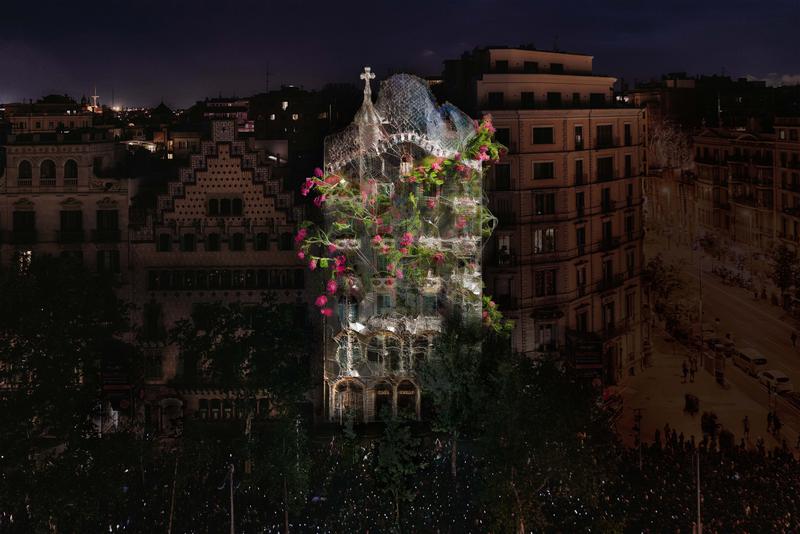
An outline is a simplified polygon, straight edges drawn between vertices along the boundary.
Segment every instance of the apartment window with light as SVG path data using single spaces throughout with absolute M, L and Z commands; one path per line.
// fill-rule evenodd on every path
M 554 162 L 551 161 L 547 162 L 533 162 L 533 179 L 550 179 L 554 178 Z
M 584 146 L 583 130 L 582 126 L 575 126 L 574 130 L 574 134 L 575 150 L 583 150 Z
M 554 135 L 552 127 L 534 127 L 532 136 L 533 140 L 533 144 L 554 144 Z
M 549 227 L 551 228 L 538 228 L 534 230 L 534 253 L 549 253 L 555 251 L 555 228 Z
M 581 295 L 585 294 L 585 290 L 587 283 L 587 271 L 585 265 L 581 265 L 576 268 L 576 283 L 578 287 L 580 296 Z

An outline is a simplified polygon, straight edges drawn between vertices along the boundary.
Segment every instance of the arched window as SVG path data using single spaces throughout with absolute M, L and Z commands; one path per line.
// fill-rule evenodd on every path
M 363 389 L 359 384 L 348 381 L 336 385 L 334 405 L 335 416 L 341 423 L 348 414 L 353 416 L 358 423 L 363 419 Z
M 78 177 L 78 165 L 75 160 L 69 159 L 64 165 L 64 179 L 66 184 L 69 181 L 75 182 Z
M 32 166 L 30 162 L 26 160 L 20 162 L 18 169 L 18 182 L 30 184 L 32 177 Z
M 397 408 L 398 414 L 400 414 L 416 418 L 417 404 L 417 389 L 415 385 L 409 381 L 403 381 L 398 385 L 397 392 Z
M 53 161 L 48 159 L 43 161 L 40 165 L 40 185 L 55 185 L 56 175 L 56 167 Z
M 385 363 L 386 370 L 390 372 L 396 372 L 401 370 L 401 345 L 400 340 L 394 337 L 388 336 L 385 339 L 386 358 Z

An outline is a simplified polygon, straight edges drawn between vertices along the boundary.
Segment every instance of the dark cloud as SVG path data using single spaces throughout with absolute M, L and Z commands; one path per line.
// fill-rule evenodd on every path
M 630 0 L 550 2 L 514 0 L 406 0 L 399 2 L 306 0 L 298 1 L 240 0 L 236 2 L 159 0 L 113 1 L 91 4 L 54 0 L 25 1 L 4 0 L 0 28 L 0 100 L 34 98 L 49 91 L 89 94 L 95 83 L 107 102 L 113 87 L 118 104 L 153 104 L 162 98 L 173 105 L 184 105 L 217 92 L 247 94 L 263 89 L 268 65 L 272 84 L 289 83 L 315 87 L 327 81 L 352 80 L 363 64 L 371 64 L 378 72 L 408 68 L 423 74 L 440 72 L 442 59 L 456 56 L 473 46 L 532 43 L 541 48 L 553 47 L 593 54 L 597 71 L 633 80 L 677 70 L 767 77 L 768 73 L 800 73 L 793 40 L 800 13 L 798 1 L 709 0 L 645 2 Z

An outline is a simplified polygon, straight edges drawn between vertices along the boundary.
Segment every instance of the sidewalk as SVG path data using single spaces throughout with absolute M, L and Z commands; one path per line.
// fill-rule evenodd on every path
M 660 430 L 663 444 L 665 423 L 688 440 L 694 435 L 696 441 L 702 440 L 701 415 L 707 411 L 714 412 L 723 428 L 733 433 L 737 445 L 743 436 L 743 420 L 746 414 L 750 422 L 750 446 L 755 446 L 758 437 L 762 437 L 768 450 L 781 443 L 766 431 L 767 411 L 766 406 L 758 403 L 735 384 L 731 384 L 729 389 L 722 388 L 709 372 L 700 367 L 693 382 L 682 383 L 682 364 L 689 354 L 683 346 L 659 333 L 654 338 L 652 366 L 630 378 L 621 389 L 623 400 L 623 413 L 617 424 L 618 433 L 625 444 L 633 446 L 635 441 L 634 424 L 634 409 L 642 409 L 642 442 L 654 442 L 656 429 Z M 688 392 L 699 397 L 699 412 L 693 416 L 684 413 L 685 396 Z M 797 439 L 797 431 L 785 422 L 781 433 L 792 451 Z M 761 386 L 753 381 L 752 387 L 757 395 Z

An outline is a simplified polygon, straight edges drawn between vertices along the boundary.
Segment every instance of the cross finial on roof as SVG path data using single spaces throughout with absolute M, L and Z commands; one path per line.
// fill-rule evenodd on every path
M 360 79 L 365 80 L 364 94 L 366 98 L 367 97 L 371 96 L 371 91 L 370 80 L 375 79 L 375 74 L 371 72 L 371 67 L 365 65 L 363 73 L 360 74 Z

